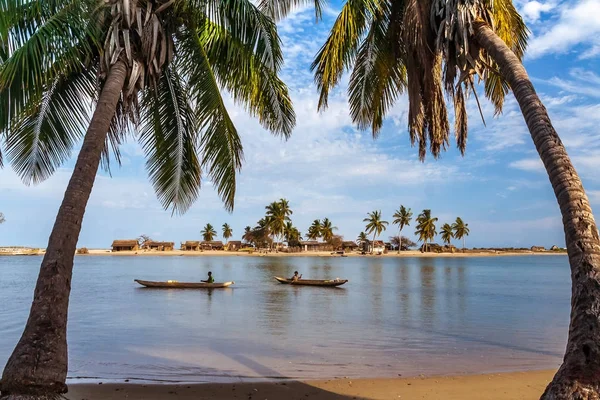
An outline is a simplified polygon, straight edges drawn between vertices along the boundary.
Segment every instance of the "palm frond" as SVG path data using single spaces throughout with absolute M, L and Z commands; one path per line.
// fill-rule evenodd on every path
M 230 92 L 235 101 L 244 105 L 250 114 L 257 117 L 262 126 L 274 133 L 282 135 L 287 139 L 291 135 L 295 122 L 295 115 L 287 87 L 270 68 L 261 62 L 261 58 L 256 56 L 253 48 L 237 39 L 226 30 L 213 23 L 208 22 L 203 27 L 200 39 L 219 84 Z
M 369 22 L 370 14 L 378 9 L 377 0 L 348 0 L 344 5 L 331 30 L 327 40 L 320 50 L 312 63 L 311 68 L 315 75 L 314 79 L 320 91 L 320 96 L 318 106 L 320 110 L 327 107 L 329 93 L 331 89 L 337 85 L 344 71 L 350 68 L 355 59 L 362 36 Z
M 401 37 L 401 19 L 404 5 L 402 1 L 397 1 L 391 5 L 387 2 L 375 13 L 366 37 L 359 49 L 351 76 L 348 90 L 351 116 L 360 129 L 371 128 L 374 138 L 377 137 L 388 109 L 393 105 L 398 95 L 402 93 L 406 85 L 406 72 L 404 61 Z
M 219 86 L 204 48 L 197 34 L 190 32 L 185 32 L 180 36 L 179 45 L 180 56 L 177 66 L 184 66 L 191 97 L 195 105 L 195 113 L 199 126 L 202 130 L 200 140 L 201 144 L 202 158 L 201 164 L 211 179 L 223 201 L 227 210 L 233 210 L 236 184 L 236 174 L 241 168 L 243 157 L 243 150 L 240 137 L 227 111 L 221 95 Z
M 158 198 L 165 209 L 171 207 L 174 213 L 183 213 L 188 209 L 197 197 L 201 182 L 201 169 L 198 154 L 198 129 L 196 116 L 188 98 L 187 88 L 177 73 L 169 69 L 165 69 L 158 82 L 155 90 L 148 90 L 143 94 L 141 104 L 141 116 L 140 142 L 147 157 L 146 167 Z
M 315 9 L 315 14 L 316 20 L 320 20 L 322 17 L 322 12 L 328 0 L 259 0 L 258 6 L 261 11 L 275 20 L 278 21 L 286 17 L 295 8 L 305 5 L 313 5 Z
M 17 119 L 13 120 L 6 134 L 6 145 L 7 155 L 16 172 L 26 184 L 41 182 L 50 176 L 65 161 L 70 157 L 73 146 L 84 134 L 88 124 L 91 111 L 89 105 L 94 95 L 95 84 L 95 76 L 88 72 L 81 72 L 57 79 L 54 83 L 44 88 L 43 95 L 39 98 L 33 98 L 26 106 L 25 110 Z

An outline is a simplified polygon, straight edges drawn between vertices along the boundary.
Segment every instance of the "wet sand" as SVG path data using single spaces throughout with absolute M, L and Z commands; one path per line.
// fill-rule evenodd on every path
M 286 382 L 211 384 L 195 384 L 191 385 L 179 384 L 152 385 L 123 383 L 99 384 L 72 384 L 67 395 L 68 400 L 94 400 L 98 399 L 115 400 L 201 399 L 222 400 L 238 399 L 249 400 L 302 400 L 306 399 L 319 400 L 380 400 L 399 399 L 406 400 L 429 399 L 458 400 L 538 400 L 555 371 L 531 371 L 496 374 L 417 378 L 375 379 L 344 379 L 298 382 L 294 381 Z
M 340 257 L 340 254 L 332 254 L 328 251 L 318 252 L 309 252 L 291 253 L 279 252 L 261 253 L 257 252 L 251 253 L 243 251 L 184 251 L 180 250 L 164 251 L 146 251 L 142 250 L 134 251 L 123 251 L 115 252 L 105 249 L 90 249 L 88 254 L 82 256 L 238 256 L 242 257 L 246 256 L 255 257 Z M 567 253 L 551 251 L 542 252 L 524 251 L 517 251 L 513 252 L 503 251 L 476 251 L 470 250 L 465 253 L 460 252 L 454 253 L 422 253 L 417 250 L 408 250 L 398 254 L 396 250 L 386 254 L 376 255 L 364 255 L 355 252 L 344 254 L 349 257 L 373 257 L 377 258 L 398 257 L 436 257 L 449 258 L 472 257 L 520 256 L 535 255 L 533 256 L 546 255 L 565 255 Z

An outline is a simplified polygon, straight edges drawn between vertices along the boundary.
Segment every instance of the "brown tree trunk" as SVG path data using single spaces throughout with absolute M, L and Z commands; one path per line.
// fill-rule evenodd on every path
M 67 338 L 66 332 L 70 291 L 74 256 L 84 214 L 98 168 L 107 133 L 126 77 L 126 65 L 122 62 L 118 62 L 111 69 L 84 139 L 83 144 L 57 216 L 41 266 L 27 323 L 23 333 L 4 369 L 0 387 L 2 398 L 17 399 L 37 399 L 56 398 L 58 394 L 67 392 L 66 380 L 68 365 Z
M 562 216 L 571 271 L 572 289 L 570 326 L 567 345 L 563 363 L 553 379 L 542 396 L 544 400 L 565 399 L 600 399 L 600 239 L 589 202 L 580 179 L 573 166 L 559 137 L 553 127 L 546 110 L 536 93 L 523 65 L 514 54 L 496 34 L 484 23 L 478 22 L 475 26 L 475 38 L 497 63 L 501 74 L 508 82 L 519 104 L 537 150 L 547 171 L 559 205 Z

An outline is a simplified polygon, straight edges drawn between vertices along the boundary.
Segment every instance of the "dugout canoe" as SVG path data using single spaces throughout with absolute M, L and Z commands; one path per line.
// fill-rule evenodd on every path
M 302 279 L 295 281 L 289 279 L 278 277 L 274 277 L 277 281 L 283 284 L 299 285 L 310 286 L 315 286 L 334 287 L 342 285 L 348 282 L 348 280 L 342 280 L 338 279 L 332 280 L 316 280 Z
M 159 282 L 161 281 L 148 281 L 136 279 L 134 281 L 143 286 L 150 288 L 171 288 L 194 289 L 202 289 L 225 288 L 235 283 L 233 281 L 227 282 L 218 283 L 188 282 L 184 282 L 172 281 L 174 280 Z

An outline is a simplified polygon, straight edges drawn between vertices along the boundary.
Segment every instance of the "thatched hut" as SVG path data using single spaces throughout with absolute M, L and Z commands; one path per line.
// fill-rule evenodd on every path
M 358 244 L 353 241 L 343 241 L 342 243 L 342 247 L 343 251 L 354 251 L 358 249 Z
M 541 252 L 545 251 L 545 247 L 541 246 L 532 246 L 531 249 L 531 251 L 536 252 Z
M 137 240 L 114 240 L 111 247 L 113 252 L 126 251 L 135 251 L 139 250 L 139 244 Z
M 200 249 L 200 241 L 187 241 L 182 243 L 181 248 L 184 251 L 199 251 Z
M 242 248 L 242 242 L 240 241 L 229 241 L 227 244 L 227 250 L 230 251 L 236 251 Z
M 174 242 L 165 242 L 151 241 L 147 243 L 146 242 L 145 248 L 149 250 L 162 251 L 170 251 L 174 250 Z
M 202 241 L 200 245 L 203 251 L 204 250 L 223 250 L 224 246 L 222 241 Z

